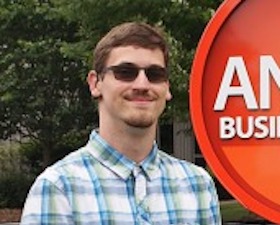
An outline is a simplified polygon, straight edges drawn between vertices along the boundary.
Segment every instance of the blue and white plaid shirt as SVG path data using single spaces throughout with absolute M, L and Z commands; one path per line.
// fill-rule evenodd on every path
M 221 225 L 220 217 L 219 204 L 215 188 L 211 178 L 203 169 L 185 161 L 176 159 L 159 150 L 155 143 L 149 156 L 139 165 L 129 159 L 111 147 L 99 136 L 97 132 L 93 131 L 86 146 L 72 153 L 46 170 L 37 178 L 30 191 L 23 210 L 21 225 L 124 225 Z

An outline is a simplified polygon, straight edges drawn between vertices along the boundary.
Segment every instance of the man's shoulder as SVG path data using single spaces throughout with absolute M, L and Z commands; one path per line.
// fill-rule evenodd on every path
M 37 180 L 46 180 L 54 184 L 60 182 L 61 179 L 73 179 L 78 178 L 83 176 L 83 173 L 86 173 L 86 161 L 88 161 L 90 156 L 84 147 L 81 148 L 70 153 L 63 158 L 59 160 L 45 169 L 38 177 Z
M 196 178 L 196 179 L 200 178 L 205 180 L 210 180 L 212 179 L 208 172 L 202 167 L 198 166 L 191 162 L 181 159 L 177 158 L 166 153 L 162 151 L 159 151 L 161 163 L 168 171 L 176 176 L 180 177 L 183 179 L 188 178 L 188 179 L 192 178 Z

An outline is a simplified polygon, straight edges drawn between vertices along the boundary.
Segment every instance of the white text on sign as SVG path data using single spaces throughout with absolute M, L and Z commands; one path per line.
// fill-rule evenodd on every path
M 226 107 L 229 97 L 240 97 L 244 99 L 245 107 L 249 110 L 268 110 L 271 106 L 271 83 L 273 80 L 279 89 L 280 87 L 280 69 L 272 56 L 268 55 L 260 56 L 260 78 L 259 103 L 257 100 L 252 85 L 249 74 L 242 56 L 235 56 L 228 59 L 214 106 L 214 111 L 224 111 Z M 219 127 L 220 131 L 219 134 L 221 139 L 230 139 L 236 136 L 240 138 L 245 139 L 253 137 L 258 139 L 267 138 L 280 138 L 280 116 L 262 116 L 256 117 L 250 116 L 246 118 L 240 116 L 232 117 L 227 116 L 219 118 Z M 235 75 L 239 81 L 239 85 L 237 86 L 232 85 L 234 77 Z

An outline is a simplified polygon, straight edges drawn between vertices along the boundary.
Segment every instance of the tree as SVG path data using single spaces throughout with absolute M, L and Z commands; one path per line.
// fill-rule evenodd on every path
M 56 151 L 63 146 L 73 147 L 78 144 L 71 142 L 74 137 L 80 136 L 85 141 L 83 130 L 89 130 L 88 126 L 95 124 L 97 120 L 96 107 L 92 102 L 85 81 L 87 66 L 83 60 L 65 54 L 65 43 L 77 42 L 76 31 L 78 27 L 77 23 L 66 20 L 54 7 L 50 1 L 34 0 L 27 0 L 23 1 L 5 1 L 0 3 L 0 41 L 0 110 L 0 133 L 2 138 L 9 138 L 13 135 L 17 134 L 35 144 L 37 148 L 41 150 L 43 155 L 43 168 L 56 159 Z
M 164 28 L 168 40 L 169 40 L 171 48 L 170 78 L 172 87 L 172 92 L 175 97 L 168 105 L 164 118 L 166 120 L 177 118 L 182 121 L 188 118 L 188 82 L 192 61 L 196 46 L 205 26 L 222 0 L 133 0 L 83 0 L 85 1 L 75 0 L 70 1 L 64 0 L 54 1 L 63 14 L 67 16 L 70 20 L 80 23 L 79 34 L 81 41 L 72 46 L 72 50 L 80 52 L 79 46 L 88 46 L 85 50 L 95 45 L 98 40 L 113 26 L 126 21 L 143 21 Z
M 77 147 L 84 141 L 90 127 L 97 123 L 97 106 L 92 102 L 84 80 L 92 60 L 91 51 L 99 39 L 113 26 L 125 21 L 144 21 L 164 28 L 166 35 L 171 47 L 170 76 L 172 91 L 175 98 L 169 103 L 163 120 L 178 118 L 184 121 L 188 115 L 188 81 L 193 55 L 199 38 L 206 24 L 221 0 L 198 0 L 194 1 L 180 0 L 76 0 L 6 0 L 0 2 L 0 138 L 10 138 L 17 134 L 31 142 L 31 147 L 43 152 L 43 168 L 58 158 L 59 149 L 63 150 L 62 155 Z

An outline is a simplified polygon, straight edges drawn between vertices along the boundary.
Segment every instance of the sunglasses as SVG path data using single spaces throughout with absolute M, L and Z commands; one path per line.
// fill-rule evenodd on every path
M 132 63 L 121 63 L 123 64 L 108 67 L 103 70 L 103 74 L 109 71 L 112 71 L 114 75 L 115 79 L 126 82 L 131 82 L 135 80 L 139 74 L 139 71 L 144 70 L 146 76 L 148 80 L 152 83 L 160 83 L 168 80 L 168 75 L 167 68 L 156 65 L 152 65 L 148 67 L 140 67 Z

